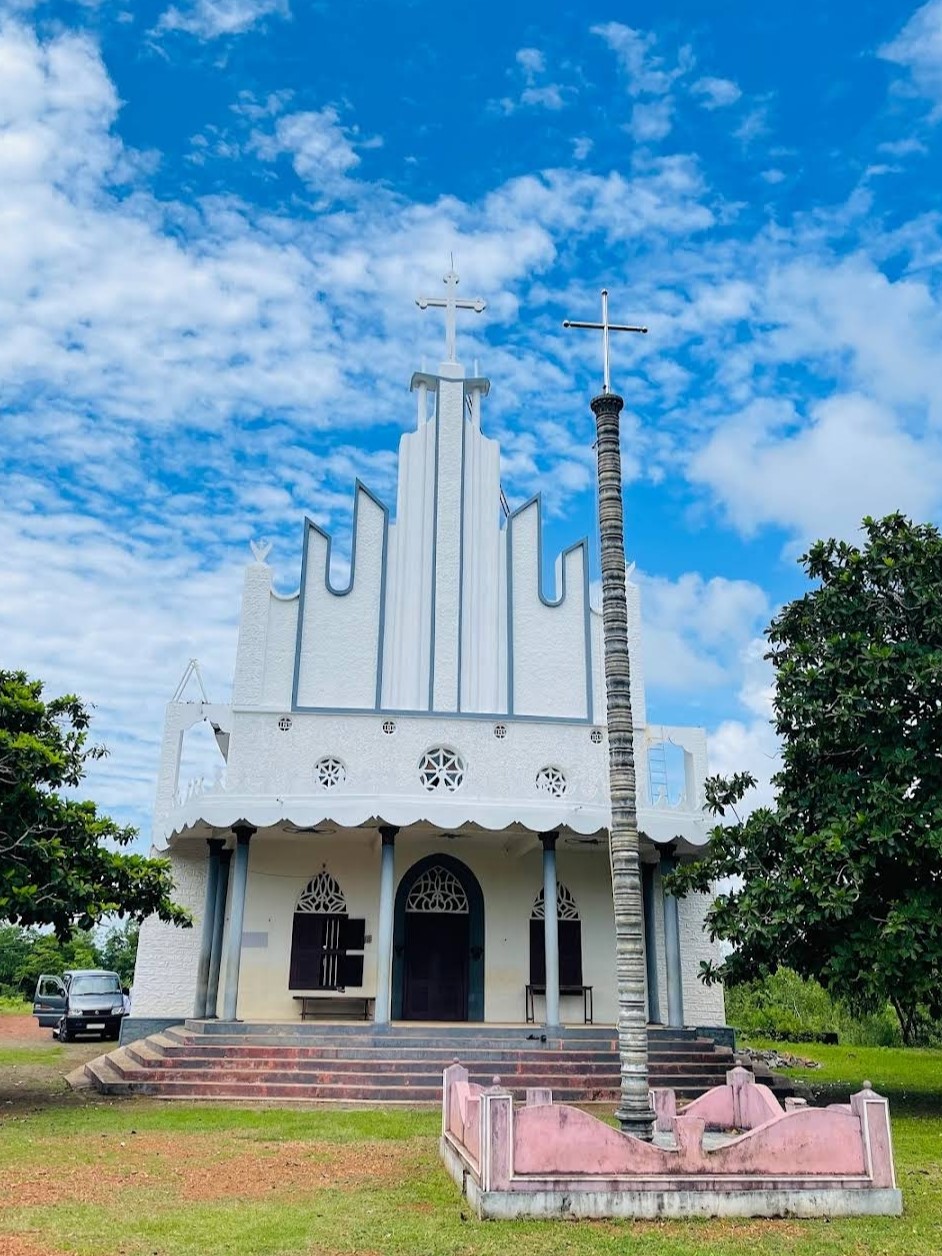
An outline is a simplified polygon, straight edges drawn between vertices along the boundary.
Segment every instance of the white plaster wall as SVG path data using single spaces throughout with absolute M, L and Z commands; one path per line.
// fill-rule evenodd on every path
M 375 708 L 381 613 L 381 591 L 385 514 L 368 493 L 358 488 L 357 525 L 351 590 L 344 594 L 333 594 L 327 587 L 328 539 L 315 528 L 308 528 L 298 699 L 299 706 Z
M 386 630 L 384 654 L 383 703 L 388 709 L 427 710 L 429 706 L 429 690 L 432 612 L 432 556 L 434 525 L 435 438 L 438 423 L 434 417 L 420 426 L 416 432 L 406 434 L 400 439 L 398 495 L 395 526 L 391 527 L 386 600 Z
M 142 924 L 133 984 L 132 1009 L 135 1016 L 175 1016 L 188 1017 L 193 1015 L 202 926 L 208 858 L 206 845 L 193 843 L 191 851 L 170 854 L 174 884 L 174 901 L 193 912 L 193 928 L 183 929 L 151 917 Z
M 512 595 L 513 705 L 515 714 L 546 715 L 576 718 L 587 718 L 585 616 L 585 548 L 579 547 L 568 551 L 561 560 L 565 576 L 565 596 L 558 606 L 549 606 L 540 601 L 538 564 L 539 542 L 538 502 L 534 501 L 514 516 L 510 528 Z M 563 586 L 560 563 L 557 559 L 555 598 L 560 596 Z
M 265 706 L 279 706 L 285 710 L 290 710 L 296 645 L 299 597 L 281 598 L 272 593 L 269 603 L 269 612 L 261 700 Z
M 461 490 L 465 422 L 464 413 L 464 386 L 461 380 L 443 381 L 439 385 L 438 436 L 438 473 L 436 489 L 436 522 L 433 663 L 433 710 L 454 711 L 458 709 L 459 677 L 458 673 L 462 503 Z
M 396 732 L 390 736 L 383 732 L 384 716 L 294 714 L 290 731 L 282 732 L 278 726 L 279 713 L 235 712 L 227 773 L 227 791 L 237 795 L 309 795 L 316 792 L 313 768 L 319 757 L 336 754 L 346 766 L 346 782 L 329 796 L 337 801 L 350 794 L 375 794 L 379 808 L 382 797 L 442 797 L 426 794 L 419 781 L 418 768 L 421 755 L 432 746 L 445 745 L 457 750 L 466 764 L 466 781 L 451 798 L 459 808 L 469 800 L 511 800 L 540 805 L 548 797 L 536 789 L 536 774 L 544 765 L 561 766 L 568 780 L 567 799 L 604 805 L 607 799 L 607 746 L 592 743 L 588 726 L 502 720 L 507 734 L 498 740 L 492 721 L 396 716 Z
M 703 927 L 705 912 L 711 901 L 711 895 L 692 894 L 679 901 L 679 927 L 682 964 L 685 1021 L 687 1025 L 717 1026 L 726 1024 L 724 994 L 722 985 L 706 986 L 698 977 L 700 960 L 720 961 L 722 954 L 719 943 L 712 943 Z
M 256 705 L 262 701 L 272 581 L 272 571 L 264 562 L 254 562 L 246 567 L 245 571 L 239 633 L 233 687 L 233 700 L 235 704 Z
M 464 423 L 464 480 L 461 629 L 461 710 L 494 713 L 505 709 L 506 685 L 501 686 L 500 638 L 506 634 L 506 617 L 501 618 L 501 564 L 506 558 L 499 518 L 499 447 L 496 441 L 487 439 L 470 423 Z

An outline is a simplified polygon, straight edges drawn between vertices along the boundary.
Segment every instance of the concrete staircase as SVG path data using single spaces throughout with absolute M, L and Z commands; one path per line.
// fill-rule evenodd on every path
M 85 1065 L 88 1079 L 100 1092 L 202 1100 L 323 1102 L 337 1104 L 439 1103 L 443 1069 L 457 1059 L 469 1069 L 472 1081 L 490 1085 L 496 1076 L 520 1098 L 527 1087 L 550 1087 L 559 1102 L 616 1102 L 620 1077 L 613 1029 L 576 1026 L 548 1036 L 542 1029 L 480 1026 L 378 1026 L 328 1023 L 274 1024 L 189 1021 L 113 1051 Z M 726 1070 L 736 1062 L 731 1050 L 697 1036 L 693 1029 L 649 1029 L 650 1084 L 675 1088 L 679 1098 L 689 1099 L 724 1081 Z

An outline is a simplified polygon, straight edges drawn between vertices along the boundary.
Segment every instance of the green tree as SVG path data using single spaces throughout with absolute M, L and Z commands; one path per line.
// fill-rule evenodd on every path
M 100 814 L 95 804 L 58 792 L 76 788 L 82 781 L 87 763 L 105 756 L 105 748 L 88 743 L 89 712 L 80 699 L 71 695 L 44 700 L 42 683 L 21 672 L 0 671 L 0 919 L 26 925 L 51 925 L 61 939 L 68 939 L 76 928 L 91 929 L 106 915 L 141 920 L 152 914 L 181 925 L 190 924 L 189 913 L 172 902 L 172 881 L 168 862 L 120 850 L 132 842 L 137 832 Z
M 707 891 L 726 877 L 734 880 L 714 901 L 707 917 L 711 934 L 733 945 L 722 965 L 702 964 L 703 979 L 734 983 L 760 978 L 785 965 L 864 1012 L 891 1003 L 899 1019 L 904 1042 L 913 1042 L 923 1015 L 942 1015 L 942 536 L 932 525 L 915 525 L 897 513 L 881 520 L 864 519 L 865 544 L 858 546 L 832 539 L 815 543 L 799 561 L 816 587 L 784 608 L 766 631 L 775 678 L 774 724 L 782 743 L 782 768 L 774 778 L 775 804 L 740 818 L 736 808 L 755 780 L 747 773 L 707 781 L 707 809 L 726 822 L 713 829 L 703 860 L 678 870 L 673 879 L 674 892 Z
M 140 925 L 135 921 L 129 920 L 108 930 L 98 948 L 99 961 L 102 968 L 119 973 L 123 985 L 130 985 L 133 979 L 139 939 Z

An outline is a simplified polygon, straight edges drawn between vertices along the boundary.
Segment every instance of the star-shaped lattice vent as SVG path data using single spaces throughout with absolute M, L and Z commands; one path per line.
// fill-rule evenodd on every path
M 320 759 L 315 765 L 315 778 L 319 786 L 325 790 L 332 789 L 342 784 L 346 778 L 346 769 L 344 763 L 334 756 L 327 756 Z
M 419 766 L 419 776 L 424 788 L 430 792 L 442 790 L 454 792 L 461 786 L 465 776 L 465 764 L 459 755 L 453 750 L 443 747 L 436 747 L 429 750 L 422 756 Z
M 540 769 L 536 776 L 536 786 L 537 790 L 559 797 L 565 794 L 567 790 L 567 780 L 564 774 L 559 768 L 552 766 L 547 766 Z

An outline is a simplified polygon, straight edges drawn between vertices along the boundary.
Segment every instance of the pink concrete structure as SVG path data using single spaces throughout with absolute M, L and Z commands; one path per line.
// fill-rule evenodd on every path
M 468 1071 L 457 1064 L 444 1071 L 442 1159 L 481 1217 L 553 1216 L 804 1216 L 900 1213 L 902 1200 L 895 1181 L 887 1101 L 866 1085 L 848 1104 L 819 1109 L 800 1106 L 788 1111 L 744 1069 L 731 1069 L 726 1085 L 713 1089 L 676 1115 L 672 1091 L 655 1092 L 659 1139 L 650 1144 L 625 1134 L 577 1108 L 552 1103 L 549 1091 L 529 1092 L 526 1106 L 515 1108 L 510 1094 L 497 1085 L 486 1089 L 468 1082 Z

